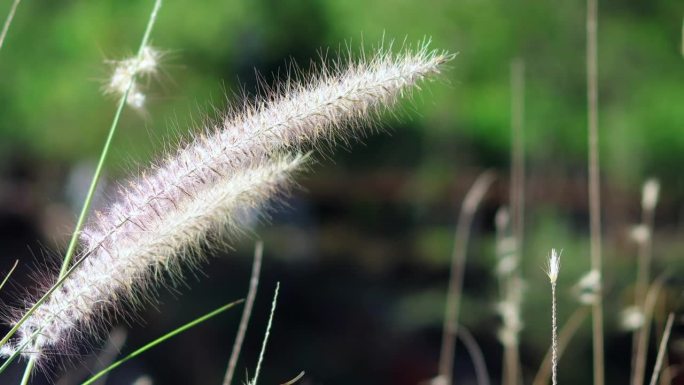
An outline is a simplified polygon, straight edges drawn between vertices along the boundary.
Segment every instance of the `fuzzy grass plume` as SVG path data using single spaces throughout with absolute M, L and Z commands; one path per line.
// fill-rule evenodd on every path
M 361 133 L 363 128 L 376 121 L 380 114 L 418 86 L 421 81 L 440 72 L 442 65 L 452 58 L 449 54 L 429 50 L 425 42 L 413 50 L 405 49 L 397 55 L 383 48 L 371 56 L 329 66 L 321 65 L 317 75 L 304 77 L 297 81 L 291 79 L 269 90 L 270 94 L 265 99 L 245 102 L 243 108 L 228 113 L 222 121 L 210 127 L 121 189 L 118 199 L 102 212 L 93 215 L 80 234 L 80 250 L 76 260 L 84 260 L 21 326 L 15 339 L 1 348 L 4 355 L 21 350 L 23 355 L 37 359 L 52 351 L 61 352 L 75 336 L 91 333 L 104 323 L 103 315 L 125 300 L 134 304 L 148 300 L 155 287 L 167 277 L 181 278 L 184 266 L 194 266 L 204 257 L 207 246 L 218 246 L 242 228 L 239 218 L 245 210 L 260 208 L 290 184 L 290 176 L 305 163 L 307 157 L 298 154 L 323 143 L 345 142 Z M 14 323 L 33 304 L 29 301 L 26 307 L 18 311 Z

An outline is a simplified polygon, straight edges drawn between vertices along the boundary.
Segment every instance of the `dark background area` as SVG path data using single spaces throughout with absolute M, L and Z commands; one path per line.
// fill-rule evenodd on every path
M 125 110 L 106 169 L 103 191 L 144 167 L 180 135 L 187 135 L 228 104 L 238 103 L 233 91 L 257 89 L 255 70 L 268 78 L 293 59 L 305 68 L 325 49 L 332 59 L 347 45 L 369 51 L 383 39 L 412 44 L 430 36 L 431 47 L 458 53 L 439 81 L 431 82 L 398 109 L 398 117 L 388 114 L 382 119 L 382 132 L 324 157 L 299 180 L 300 186 L 270 220 L 217 256 L 176 290 L 161 290 L 156 304 L 122 325 L 128 332 L 123 354 L 223 304 L 246 295 L 255 239 L 264 240 L 265 252 L 261 285 L 236 380 L 254 371 L 275 284 L 281 282 L 281 292 L 260 384 L 282 383 L 306 370 L 302 384 L 416 384 L 436 375 L 453 230 L 462 199 L 479 172 L 492 168 L 499 176 L 475 218 L 466 271 L 461 320 L 482 346 L 493 382 L 500 378 L 502 350 L 496 334 L 501 322 L 494 309 L 496 298 L 494 213 L 508 203 L 511 105 L 510 64 L 515 57 L 525 61 L 525 158 L 527 170 L 523 274 L 526 282 L 520 355 L 525 383 L 530 383 L 550 342 L 550 295 L 543 267 L 550 248 L 563 248 L 563 267 L 559 283 L 561 322 L 578 307 L 569 289 L 589 268 L 586 154 L 585 3 L 528 0 L 376 1 L 352 0 L 214 1 L 164 3 L 151 42 L 165 53 L 161 73 L 150 82 L 145 111 Z M 117 103 L 101 92 L 110 68 L 104 61 L 128 56 L 136 49 L 152 5 L 152 1 L 22 1 L 0 56 L 0 272 L 6 272 L 17 258 L 21 264 L 11 280 L 15 289 L 4 289 L 0 297 L 11 302 L 20 288 L 33 287 L 28 272 L 42 269 L 46 260 L 58 261 L 69 238 Z M 663 188 L 656 216 L 653 274 L 670 274 L 655 322 L 661 324 L 666 310 L 679 310 L 682 296 L 684 185 L 681 169 L 684 151 L 684 70 L 682 32 L 683 2 L 675 0 L 601 0 L 599 18 L 600 116 L 604 238 L 607 383 L 626 383 L 628 378 L 632 335 L 619 329 L 619 312 L 632 303 L 636 248 L 627 235 L 640 217 L 640 186 L 647 177 L 658 177 Z M 114 371 L 107 384 L 129 384 L 146 374 L 157 384 L 220 384 L 240 318 L 239 307 L 177 337 Z M 591 336 L 587 321 L 559 363 L 561 383 L 589 383 L 591 376 Z M 459 344 L 455 367 L 457 384 L 476 383 L 470 360 Z M 677 326 L 670 348 L 670 363 L 680 364 L 684 349 Z M 55 363 L 32 383 L 55 382 L 65 372 Z M 0 377 L 1 383 L 14 383 L 23 367 L 18 364 Z M 1 2 L 0 15 L 5 15 L 11 1 Z M 103 205 L 106 194 L 99 194 L 94 206 Z M 89 358 L 75 357 L 77 368 Z

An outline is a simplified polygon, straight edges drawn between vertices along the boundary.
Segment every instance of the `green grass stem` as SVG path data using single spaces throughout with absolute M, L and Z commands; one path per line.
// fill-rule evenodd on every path
M 241 299 L 225 305 L 190 322 L 154 340 L 145 345 L 112 364 L 95 375 L 81 384 L 86 385 L 92 384 L 99 379 L 114 369 L 120 366 L 131 359 L 136 357 L 143 353 L 177 335 L 228 310 L 238 304 L 243 302 L 245 300 Z

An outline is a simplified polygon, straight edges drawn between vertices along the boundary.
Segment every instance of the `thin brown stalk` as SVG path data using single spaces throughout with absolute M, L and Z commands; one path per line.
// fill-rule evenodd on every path
M 477 384 L 480 385 L 489 385 L 491 384 L 485 359 L 483 352 L 473 335 L 463 325 L 459 325 L 457 333 L 472 360 L 475 371 Z
M 511 178 L 510 194 L 511 222 L 512 233 L 515 243 L 517 258 L 521 258 L 523 254 L 524 214 L 524 187 L 525 177 L 523 132 L 524 110 L 524 61 L 518 58 L 512 61 L 511 66 L 511 166 L 510 174 Z M 504 351 L 504 383 L 510 385 L 517 385 L 519 376 L 519 344 L 506 344 Z M 515 274 L 519 277 L 521 272 L 516 268 Z
M 255 246 L 254 257 L 250 281 L 248 293 L 238 329 L 238 333 L 234 342 L 226 373 L 224 378 L 223 385 L 230 385 L 232 381 L 237 363 L 244 340 L 257 292 L 261 268 L 263 256 L 263 242 L 259 241 Z
M 656 339 L 661 340 L 665 332 L 666 316 L 664 315 L 669 314 L 667 310 L 667 305 L 666 301 L 658 301 L 658 309 L 656 313 Z M 662 373 L 660 376 L 659 385 L 667 385 L 671 384 L 670 371 L 669 371 L 672 367 L 669 361 L 668 355 L 665 355 L 663 365 L 662 363 L 663 368 Z
M 634 370 L 633 385 L 642 385 L 644 382 L 650 332 L 654 309 L 659 296 L 660 290 L 662 288 L 664 277 L 661 276 L 653 282 L 646 295 L 643 311 L 644 311 L 643 318 L 644 317 L 642 329 L 643 330 L 637 343 L 637 356 L 635 361 Z
M 586 18 L 587 40 L 586 65 L 587 75 L 588 125 L 588 156 L 590 223 L 591 263 L 592 270 L 596 271 L 603 277 L 602 271 L 601 220 L 599 160 L 598 105 L 598 87 L 597 18 L 597 0 L 587 0 L 587 11 Z M 593 369 L 594 385 L 604 385 L 605 381 L 604 368 L 604 342 L 603 323 L 602 290 L 599 290 L 592 308 Z
M 590 308 L 585 306 L 581 306 L 571 315 L 562 328 L 558 336 L 558 345 L 557 350 L 559 360 L 560 359 L 572 339 L 588 315 Z M 551 375 L 552 353 L 552 349 L 549 348 L 535 377 L 532 385 L 544 385 L 548 384 Z
M 664 333 L 660 343 L 659 349 L 653 374 L 650 381 L 650 385 L 656 385 L 658 377 L 662 368 L 664 358 L 667 345 L 670 335 L 673 324 L 674 318 L 674 314 L 670 313 L 668 317 Z
M 458 322 L 465 264 L 467 252 L 467 245 L 470 233 L 471 224 L 475 213 L 486 192 L 495 179 L 494 173 L 490 171 L 485 171 L 476 180 L 466 195 L 462 205 L 455 232 L 455 240 L 451 258 L 451 265 L 443 330 L 442 345 L 439 364 L 439 376 L 445 380 L 445 385 L 452 385 L 453 360 L 455 352 L 455 340 L 458 329 Z
M 2 31 L 0 33 L 0 50 L 2 47 L 5 39 L 13 19 L 16 12 L 16 10 L 21 0 L 14 0 L 4 24 L 3 27 Z
M 641 240 L 638 244 L 637 276 L 635 286 L 635 304 L 642 313 L 645 313 L 645 298 L 651 273 L 652 249 L 652 242 L 655 211 L 654 206 L 646 206 L 642 205 L 642 212 L 641 225 L 647 229 L 648 236 Z M 644 329 L 645 324 L 635 330 L 632 337 L 632 383 L 634 383 L 634 379 L 638 354 L 638 343 L 643 333 L 648 333 L 649 331 Z
M 525 81 L 524 77 L 525 65 L 523 59 L 515 59 L 511 64 L 511 122 L 512 140 L 511 163 L 511 182 L 510 199 L 512 226 L 513 233 L 519 254 L 522 254 L 522 250 L 524 230 L 524 188 L 525 176 L 524 153 L 524 137 L 523 133 L 524 125 L 524 103 Z

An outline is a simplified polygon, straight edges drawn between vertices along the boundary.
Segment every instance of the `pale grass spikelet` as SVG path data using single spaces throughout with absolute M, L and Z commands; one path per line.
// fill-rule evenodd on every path
M 123 96 L 128 89 L 128 97 L 126 102 L 131 106 L 138 109 L 143 107 L 146 99 L 145 95 L 140 88 L 137 78 L 141 76 L 149 76 L 157 73 L 159 65 L 162 55 L 161 51 L 149 46 L 146 46 L 141 49 L 140 55 L 118 61 L 109 61 L 113 66 L 113 71 L 108 82 L 104 88 L 105 93 L 113 94 L 119 96 Z
M 601 290 L 601 274 L 596 270 L 591 270 L 584 275 L 583 275 L 573 288 L 573 290 L 577 299 L 581 304 L 590 305 L 594 303 Z
M 552 341 L 551 346 L 552 358 L 551 362 L 552 368 L 552 384 L 555 385 L 558 383 L 557 379 L 558 355 L 559 357 L 558 346 L 558 338 L 557 299 L 556 293 L 557 282 L 560 269 L 560 254 L 554 249 L 552 249 L 549 257 L 547 271 L 551 286 L 552 303 L 552 307 L 551 311 L 552 315 Z
M 547 269 L 547 274 L 551 283 L 554 284 L 558 281 L 557 280 L 560 268 L 560 254 L 554 249 L 552 249 L 549 257 Z
M 264 101 L 245 102 L 243 110 L 230 112 L 221 122 L 209 127 L 164 160 L 121 189 L 119 198 L 104 211 L 93 215 L 80 234 L 81 251 L 75 260 L 85 259 L 64 282 L 22 325 L 7 351 L 26 345 L 25 356 L 42 357 L 46 352 L 66 348 L 72 337 L 96 331 L 102 324 L 102 313 L 124 301 L 131 302 L 135 305 L 148 300 L 157 284 L 168 276 L 180 279 L 184 266 L 191 266 L 204 257 L 205 246 L 215 246 L 226 239 L 225 234 L 242 230 L 239 220 L 248 209 L 261 207 L 289 183 L 291 173 L 300 168 L 306 157 L 280 155 L 299 152 L 324 142 L 345 141 L 359 133 L 383 111 L 411 92 L 423 80 L 440 72 L 442 65 L 452 57 L 444 52 L 429 51 L 425 43 L 414 50 L 405 50 L 396 55 L 382 49 L 376 54 L 349 63 L 320 68 L 320 74 L 275 87 Z M 134 63 L 129 60 L 120 62 L 121 72 L 112 89 L 119 87 L 131 73 L 150 74 L 158 61 L 158 53 L 143 50 L 140 60 Z
M 642 188 L 642 209 L 646 211 L 653 211 L 658 201 L 660 188 L 660 184 L 658 180 L 653 178 L 647 180 L 644 184 Z

